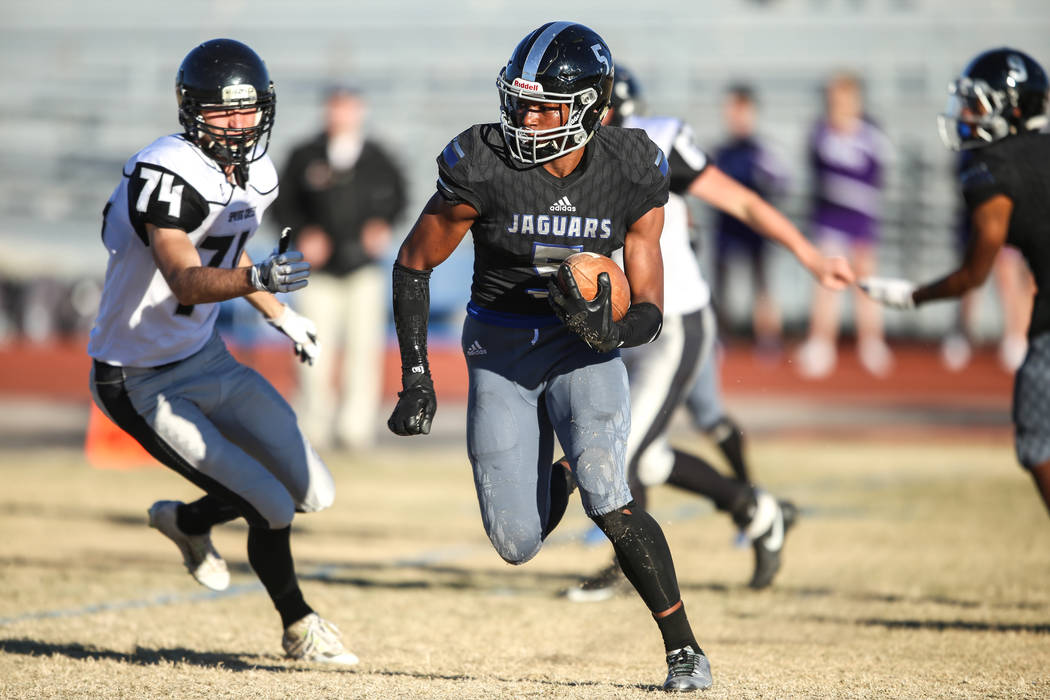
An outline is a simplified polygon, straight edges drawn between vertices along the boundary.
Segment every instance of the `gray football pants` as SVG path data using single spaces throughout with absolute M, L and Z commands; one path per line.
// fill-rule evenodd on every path
M 1015 425 L 1015 448 L 1018 459 L 1023 467 L 1030 470 L 1050 460 L 1050 331 L 1031 338 L 1025 359 L 1015 376 L 1012 417 Z
M 296 512 L 316 512 L 333 504 L 335 487 L 330 473 L 302 433 L 290 406 L 263 376 L 233 359 L 218 334 L 214 334 L 203 349 L 186 359 L 158 368 L 115 367 L 98 363 L 92 368 L 91 389 L 97 405 L 119 426 L 141 443 L 153 456 L 209 493 L 232 504 L 254 526 L 280 529 L 289 526 Z
M 625 475 L 625 446 L 631 423 L 626 370 L 617 352 L 602 354 L 591 349 L 560 323 L 542 328 L 514 328 L 490 325 L 469 317 L 464 324 L 462 343 L 468 369 L 467 443 L 483 524 L 492 544 L 503 559 L 513 564 L 525 563 L 540 550 L 550 507 L 549 491 L 555 434 L 564 450 L 575 477 L 586 513 L 590 516 L 606 514 L 628 503 L 631 498 Z

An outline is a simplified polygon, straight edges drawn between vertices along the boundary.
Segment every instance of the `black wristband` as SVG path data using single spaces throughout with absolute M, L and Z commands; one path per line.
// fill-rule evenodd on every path
M 429 282 L 431 271 L 423 271 L 403 266 L 395 261 L 393 268 L 392 287 L 394 321 L 399 345 L 402 367 L 402 383 L 406 388 L 415 384 L 423 377 L 429 377 L 429 365 L 427 355 L 427 334 L 429 315 Z
M 632 304 L 619 324 L 621 340 L 618 347 L 634 347 L 651 342 L 658 337 L 662 328 L 662 312 L 656 305 L 648 302 Z

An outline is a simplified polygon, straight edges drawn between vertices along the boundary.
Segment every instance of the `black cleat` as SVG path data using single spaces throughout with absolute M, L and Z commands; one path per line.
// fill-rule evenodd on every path
M 670 692 L 692 692 L 709 688 L 713 682 L 709 662 L 702 649 L 695 651 L 689 645 L 667 653 L 668 675 L 663 685 L 664 690 Z
M 574 602 L 598 602 L 610 599 L 621 589 L 626 587 L 627 582 L 617 561 L 614 559 L 612 563 L 593 575 L 583 579 L 577 586 L 567 590 L 565 594 L 568 599 Z
M 770 499 L 775 507 L 771 523 L 765 531 L 753 540 L 752 545 L 755 555 L 755 569 L 749 587 L 756 590 L 768 587 L 773 581 L 781 566 L 781 555 L 786 535 L 799 516 L 797 507 L 789 501 L 776 501 L 768 494 L 760 493 L 758 499 Z

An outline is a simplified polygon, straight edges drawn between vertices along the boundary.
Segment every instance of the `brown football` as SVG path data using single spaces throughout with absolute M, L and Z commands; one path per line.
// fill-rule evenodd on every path
M 611 283 L 612 318 L 616 321 L 622 320 L 630 305 L 631 294 L 628 281 L 622 269 L 609 257 L 593 252 L 580 252 L 569 256 L 562 263 L 562 267 L 566 268 L 572 275 L 582 296 L 591 301 L 598 293 L 597 279 L 600 273 L 607 272 Z

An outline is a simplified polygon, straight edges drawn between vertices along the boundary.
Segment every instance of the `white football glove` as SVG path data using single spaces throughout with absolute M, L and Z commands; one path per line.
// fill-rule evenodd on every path
M 913 295 L 917 287 L 913 282 L 904 279 L 879 277 L 869 277 L 858 280 L 858 286 L 873 300 L 889 308 L 904 310 L 916 308 Z
M 298 251 L 288 251 L 290 229 L 286 227 L 282 232 L 278 245 L 266 259 L 252 266 L 250 275 L 251 283 L 257 290 L 274 293 L 283 292 L 290 292 L 307 286 L 310 272 L 310 264 L 303 261 L 303 254 Z
M 312 365 L 320 352 L 320 345 L 317 339 L 317 330 L 314 322 L 292 310 L 289 306 L 285 305 L 284 310 L 277 318 L 267 320 L 269 324 L 290 338 L 294 344 L 294 351 L 301 361 Z

